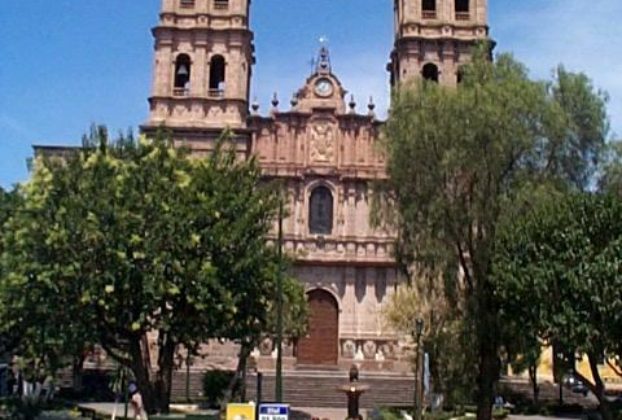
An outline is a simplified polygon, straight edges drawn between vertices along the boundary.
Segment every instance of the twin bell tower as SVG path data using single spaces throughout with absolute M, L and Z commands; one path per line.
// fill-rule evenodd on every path
M 191 148 L 200 149 L 207 146 L 204 142 L 215 138 L 226 128 L 230 128 L 241 145 L 248 142 L 249 94 L 253 67 L 255 63 L 253 33 L 249 26 L 250 0 L 162 0 L 159 23 L 153 30 L 155 45 L 154 71 L 149 120 L 142 128 L 148 134 L 163 126 L 171 130 L 174 138 L 190 144 Z M 392 86 L 419 76 L 452 87 L 460 82 L 460 66 L 469 61 L 471 48 L 479 40 L 488 40 L 489 32 L 487 22 L 487 0 L 394 0 L 395 40 L 388 67 Z

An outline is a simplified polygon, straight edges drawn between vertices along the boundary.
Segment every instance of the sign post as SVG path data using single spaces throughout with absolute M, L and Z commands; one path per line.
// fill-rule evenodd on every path
M 263 404 L 259 406 L 259 416 L 258 420 L 289 420 L 290 405 L 285 404 Z
M 253 403 L 245 404 L 233 403 L 227 404 L 226 415 L 226 420 L 255 420 L 255 406 Z

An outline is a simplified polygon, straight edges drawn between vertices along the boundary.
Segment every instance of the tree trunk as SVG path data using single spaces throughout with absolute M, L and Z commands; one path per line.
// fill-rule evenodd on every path
M 148 341 L 146 335 L 139 338 L 132 339 L 130 342 L 130 354 L 132 361 L 132 370 L 135 376 L 139 391 L 142 397 L 145 411 L 149 414 L 163 413 L 167 414 L 169 411 L 172 377 L 174 366 L 174 353 L 176 348 L 176 344 L 167 333 L 160 332 L 158 339 L 159 348 L 158 353 L 157 372 L 152 375 L 151 364 L 151 360 L 148 349 Z
M 148 414 L 155 414 L 158 408 L 156 392 L 152 383 L 150 371 L 150 360 L 144 357 L 144 353 L 141 348 L 141 338 L 137 338 L 130 341 L 130 355 L 132 363 L 131 368 L 136 380 L 138 389 L 142 397 L 145 410 Z
M 593 391 L 595 395 L 599 402 L 599 410 L 603 420 L 613 420 L 613 414 L 610 405 L 605 396 L 605 387 L 599 372 L 597 358 L 594 354 L 590 353 L 588 356 L 592 376 L 594 380 L 594 387 Z
M 479 356 L 478 390 L 477 411 L 477 420 L 491 420 L 492 416 L 492 408 L 494 401 L 494 385 L 498 374 L 497 365 L 498 364 L 496 350 L 490 343 L 484 342 L 480 343 Z
M 73 388 L 76 393 L 81 394 L 83 390 L 83 366 L 85 358 L 84 356 L 77 356 L 73 358 L 72 370 Z
M 172 377 L 174 366 L 174 356 L 176 348 L 176 344 L 173 342 L 168 334 L 164 334 L 159 351 L 158 362 L 158 371 L 156 381 L 156 394 L 158 398 L 158 404 L 159 412 L 166 414 L 168 414 L 169 409 L 172 385 Z
M 529 373 L 530 379 L 532 386 L 534 403 L 537 407 L 539 404 L 539 392 L 540 388 L 538 384 L 537 375 L 537 364 L 533 364 L 529 366 Z
M 494 403 L 494 387 L 499 375 L 500 366 L 498 356 L 498 334 L 496 317 L 497 313 L 494 304 L 492 286 L 487 279 L 487 276 L 482 273 L 478 278 L 478 287 L 476 307 L 477 309 L 475 314 L 477 318 L 474 320 L 477 332 L 479 360 L 478 385 L 477 416 L 477 420 L 491 420 L 492 416 L 492 407 Z
M 242 374 L 246 369 L 248 357 L 252 351 L 252 344 L 246 342 L 242 342 L 240 350 L 238 357 L 238 364 L 235 372 L 229 384 L 224 396 L 223 401 L 223 406 L 226 406 L 233 398 L 235 389 L 237 384 L 240 383 L 243 375 Z M 245 384 L 241 384 L 241 386 L 245 387 Z

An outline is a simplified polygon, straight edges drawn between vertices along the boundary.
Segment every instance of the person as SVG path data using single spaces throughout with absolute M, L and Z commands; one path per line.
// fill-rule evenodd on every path
M 128 388 L 130 395 L 130 403 L 134 412 L 134 419 L 140 420 L 148 418 L 144 413 L 144 409 L 142 397 L 135 382 L 130 383 Z

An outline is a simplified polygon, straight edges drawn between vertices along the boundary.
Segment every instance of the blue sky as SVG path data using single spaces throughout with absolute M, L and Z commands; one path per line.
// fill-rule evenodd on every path
M 104 123 L 113 131 L 136 127 L 147 119 L 147 99 L 150 91 L 153 41 L 149 30 L 156 22 L 161 0 L 29 0 L 25 1 L 3 1 L 0 16 L 0 186 L 6 188 L 27 178 L 26 159 L 32 155 L 31 144 L 78 144 L 91 123 Z M 272 92 L 277 91 L 283 104 L 288 103 L 291 95 L 302 83 L 310 70 L 310 60 L 317 51 L 319 37 L 326 36 L 329 40 L 334 71 L 356 98 L 361 110 L 370 96 L 374 96 L 381 113 L 388 107 L 387 75 L 384 68 L 392 45 L 392 0 L 253 0 L 251 23 L 256 36 L 257 64 L 254 69 L 253 92 L 266 111 Z M 612 130 L 622 138 L 622 45 L 619 41 L 619 21 L 622 14 L 622 0 L 489 0 L 491 33 L 498 44 L 497 51 L 511 51 L 530 68 L 535 78 L 548 78 L 553 68 L 560 62 L 573 71 L 584 71 L 593 79 L 596 86 L 609 92 Z

